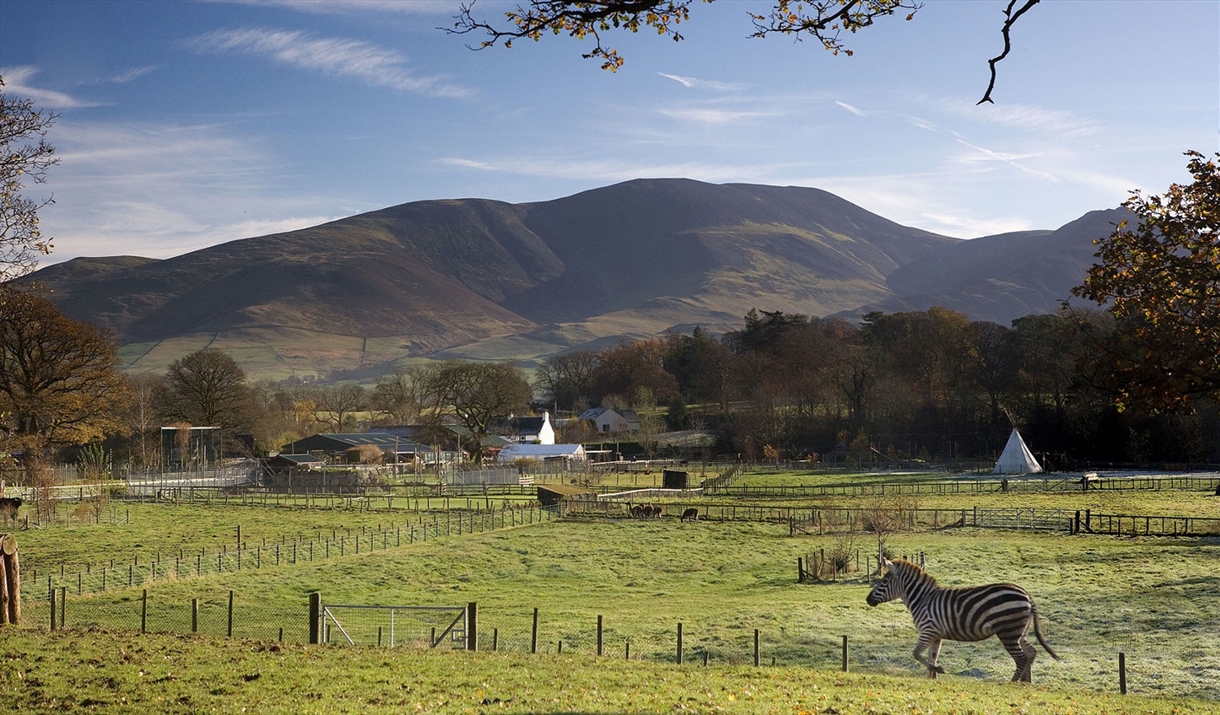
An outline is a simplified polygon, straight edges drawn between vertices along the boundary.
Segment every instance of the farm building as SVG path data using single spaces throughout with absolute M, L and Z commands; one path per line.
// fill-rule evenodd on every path
M 569 497 L 580 495 L 590 495 L 594 492 L 588 489 L 571 485 L 555 484 L 537 486 L 537 497 L 539 502 L 544 506 L 554 505 Z
M 510 417 L 502 424 L 494 428 L 498 435 L 509 441 L 519 443 L 533 443 L 545 445 L 555 445 L 555 432 L 550 420 L 549 412 L 544 412 L 541 417 Z
M 586 461 L 587 457 L 583 446 L 579 444 L 510 444 L 501 449 L 497 458 L 501 462 L 510 462 L 517 459 L 530 459 L 540 461 L 562 460 L 571 461 Z
M 593 423 L 597 431 L 604 434 L 629 433 L 639 429 L 640 423 L 636 413 L 632 410 L 616 410 L 609 408 L 592 408 L 581 413 L 578 418 L 582 420 L 587 420 Z
M 367 445 L 375 446 L 383 452 L 389 461 L 413 461 L 417 454 L 422 455 L 430 450 L 427 447 L 390 434 L 380 433 L 322 433 L 299 440 L 281 447 L 281 453 L 323 455 L 333 457 L 342 457 L 350 450 Z
M 281 454 L 263 460 L 264 471 L 269 475 L 284 474 L 291 472 L 306 470 L 316 466 L 321 466 L 326 462 L 320 457 L 309 454 Z

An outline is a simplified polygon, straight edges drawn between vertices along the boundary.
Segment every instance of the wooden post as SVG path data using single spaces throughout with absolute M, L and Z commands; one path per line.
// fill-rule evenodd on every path
M 57 605 L 57 592 L 55 588 L 51 588 L 49 592 L 50 600 L 51 617 L 50 620 L 50 630 L 53 631 L 57 630 L 58 626 L 57 619 L 58 612 Z
M 534 608 L 531 635 L 531 654 L 537 654 L 538 632 L 538 608 Z
M 798 583 L 803 583 L 805 580 L 805 572 L 802 557 L 798 557 L 797 561 L 798 563 Z
M 10 598 L 6 572 L 6 558 L 0 552 L 0 626 L 4 625 L 8 623 L 9 608 L 8 607 Z M 6 535 L 0 535 L 0 547 L 9 537 Z
M 142 589 L 141 610 L 141 633 L 146 633 L 147 619 L 147 589 Z
M 754 629 L 754 666 L 756 667 L 760 666 L 760 633 L 759 629 Z
M 478 651 L 478 611 L 477 602 L 469 602 L 466 611 L 466 650 L 471 651 Z
M 683 631 L 682 624 L 680 621 L 677 625 L 677 649 L 676 647 L 677 664 L 683 664 Z
M 849 654 L 848 635 L 842 635 L 842 647 L 841 645 L 842 653 L 842 672 L 849 672 Z
M 625 660 L 630 660 L 630 642 L 626 640 L 625 645 Z
M 1119 680 L 1120 694 L 1126 695 L 1127 693 L 1126 673 L 1125 660 L 1125 653 L 1119 652 L 1118 656 Z
M 493 628 L 492 652 L 498 651 L 498 628 Z
M 603 616 L 598 614 L 597 621 L 597 656 L 601 657 L 603 654 Z
M 0 538 L 0 562 L 3 562 L 5 586 L 9 592 L 7 611 L 8 622 L 14 625 L 20 625 L 21 617 L 20 571 L 19 554 L 15 535 L 9 534 Z
M 199 603 L 198 598 L 191 598 L 191 633 L 198 633 L 198 621 Z
M 233 634 L 233 614 L 234 592 L 230 589 L 228 600 L 227 636 L 227 637 L 231 638 Z
M 322 635 L 321 631 L 322 619 L 322 592 L 315 591 L 309 594 L 309 641 L 312 646 L 322 642 Z

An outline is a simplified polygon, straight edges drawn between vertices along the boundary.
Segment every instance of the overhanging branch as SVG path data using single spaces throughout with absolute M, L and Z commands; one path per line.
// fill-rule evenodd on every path
M 1003 52 L 988 61 L 990 72 L 990 80 L 984 95 L 977 104 L 988 103 L 994 103 L 991 96 L 996 80 L 996 64 L 1004 59 L 1009 53 L 1011 48 L 1010 35 L 1010 29 L 1019 17 L 1039 2 L 1041 0 L 1026 0 L 1023 6 L 1014 13 L 1013 9 L 1018 0 L 1011 0 L 1004 12 L 1006 16 L 1001 32 L 1004 42 Z

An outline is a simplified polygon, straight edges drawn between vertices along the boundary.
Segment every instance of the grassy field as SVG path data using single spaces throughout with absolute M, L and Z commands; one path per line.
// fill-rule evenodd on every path
M 1078 715 L 1212 714 L 1220 711 L 1213 703 L 1113 695 L 1053 687 L 982 683 L 956 677 L 930 681 L 871 674 L 841 673 L 804 668 L 698 667 L 573 656 L 395 651 L 372 648 L 336 648 L 184 636 L 150 635 L 139 638 L 105 631 L 45 633 L 0 628 L 0 693 L 11 712 L 306 713 L 597 713 L 658 712 L 817 714 Z
M 836 668 L 841 635 L 849 635 L 853 663 L 867 672 L 916 676 L 921 672 L 909 655 L 916 636 L 908 613 L 897 603 L 870 610 L 862 601 L 870 584 L 863 578 L 832 584 L 796 585 L 795 558 L 837 545 L 837 537 L 788 537 L 786 527 L 777 524 L 569 521 L 488 533 L 449 537 L 336 561 L 305 563 L 157 583 L 149 586 L 149 629 L 188 630 L 190 599 L 201 599 L 208 632 L 221 633 L 226 592 L 235 592 L 236 634 L 275 639 L 280 627 L 290 641 L 304 639 L 307 593 L 320 589 L 327 603 L 454 606 L 478 602 L 485 645 L 494 628 L 501 649 L 528 650 L 532 608 L 539 608 L 541 651 L 588 654 L 594 649 L 597 616 L 604 616 L 607 652 L 624 655 L 629 641 L 633 657 L 674 661 L 676 626 L 683 622 L 686 658 L 697 661 L 705 651 L 715 664 L 750 663 L 754 628 L 761 632 L 763 660 L 785 666 Z M 949 586 L 1012 580 L 1028 588 L 1037 600 L 1049 641 L 1065 659 L 1057 664 L 1042 654 L 1034 676 L 1047 685 L 1114 690 L 1117 652 L 1126 652 L 1132 692 L 1219 699 L 1220 648 L 1215 642 L 1220 616 L 1211 610 L 1220 580 L 1209 571 L 1220 553 L 1220 544 L 1194 539 L 1125 539 L 970 530 L 900 534 L 890 542 L 894 553 L 925 553 L 929 570 Z M 139 589 L 69 599 L 67 625 L 139 628 Z M 947 645 L 941 659 L 950 672 L 969 680 L 1003 681 L 1011 675 L 1012 663 L 995 642 Z M 47 623 L 45 603 L 27 603 L 27 621 Z M 345 623 L 372 643 L 379 623 Z M 23 564 L 38 564 L 38 551 L 28 538 L 22 541 Z M 871 541 L 859 536 L 854 547 L 868 553 Z
M 33 711 L 102 709 L 179 711 L 338 712 L 403 708 L 434 712 L 628 712 L 669 710 L 747 712 L 1016 713 L 1220 712 L 1220 614 L 1215 607 L 1220 539 L 1124 538 L 966 529 L 898 533 L 889 541 L 892 553 L 925 555 L 928 569 L 947 586 L 1009 581 L 1026 586 L 1038 604 L 1047 638 L 1064 659 L 1056 663 L 1040 650 L 1032 689 L 1008 686 L 1013 664 L 997 642 L 947 643 L 940 658 L 950 675 L 930 684 L 911 656 L 916 631 L 902 604 L 864 605 L 870 582 L 860 573 L 835 583 L 796 584 L 796 558 L 841 547 L 871 554 L 876 544 L 869 536 L 790 536 L 784 523 L 593 520 L 561 521 L 437 539 L 327 560 L 176 579 L 67 599 L 67 631 L 47 633 L 47 602 L 26 599 L 26 628 L 0 630 L 0 692 L 20 691 L 18 709 Z M 158 503 L 117 507 L 102 524 L 19 533 L 23 574 L 95 564 L 234 547 L 238 524 L 247 545 L 378 529 L 420 518 L 415 512 L 376 510 Z M 497 645 L 500 654 L 441 653 L 372 647 L 391 627 L 384 611 L 340 611 L 346 629 L 361 646 L 304 647 L 308 593 L 320 590 L 327 604 L 460 606 L 479 603 L 482 649 Z M 1220 500 L 1196 492 L 1154 492 L 957 495 L 940 508 L 1018 505 L 1213 516 Z M 190 632 L 190 599 L 198 599 L 200 636 L 139 635 L 142 590 L 146 585 L 148 630 Z M 1116 696 L 1119 651 L 1126 653 L 1130 691 L 1155 700 Z M 853 675 L 838 674 L 842 635 L 849 636 Z M 533 608 L 539 610 L 538 655 L 528 655 Z M 235 641 L 224 640 L 229 593 L 233 597 Z M 686 666 L 676 666 L 676 629 L 682 623 Z M 604 658 L 595 658 L 597 617 L 604 620 Z M 752 668 L 754 629 L 759 630 L 763 669 Z M 399 639 L 410 629 L 400 611 Z

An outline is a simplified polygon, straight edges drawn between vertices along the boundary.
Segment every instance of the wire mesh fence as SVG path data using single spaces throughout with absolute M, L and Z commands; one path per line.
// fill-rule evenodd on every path
M 777 666 L 923 676 L 925 671 L 910 655 L 917 638 L 914 628 L 858 628 L 847 634 L 815 621 L 791 621 L 778 616 L 758 622 L 730 613 L 679 621 L 637 616 L 629 617 L 497 607 L 478 610 L 477 650 L 628 659 L 688 666 Z M 59 589 L 55 598 L 31 602 L 23 615 L 24 627 L 124 630 L 136 633 L 195 633 L 210 636 L 304 643 L 311 641 L 310 607 L 306 600 L 269 601 L 261 595 L 202 587 L 188 597 L 164 595 L 148 589 L 78 596 Z M 1067 622 L 1042 625 L 1061 661 L 1055 662 L 1040 647 L 1033 671 L 1036 682 L 1119 692 L 1118 653 L 1124 653 L 1124 682 L 1129 693 L 1220 699 L 1220 645 L 1213 640 L 1183 640 L 1171 632 L 1141 632 L 1132 614 L 1116 613 L 1111 627 L 1086 633 Z M 474 604 L 441 606 L 362 604 L 322 604 L 319 642 L 332 647 L 456 650 L 470 647 L 466 607 Z M 1013 676 L 1014 664 L 996 639 L 971 643 L 946 641 L 939 660 L 950 676 L 1003 682 Z

